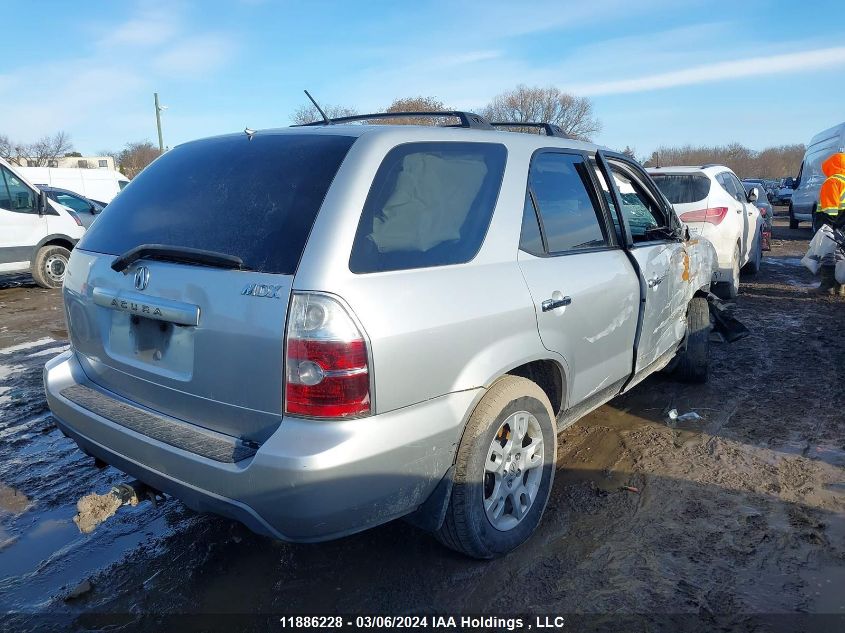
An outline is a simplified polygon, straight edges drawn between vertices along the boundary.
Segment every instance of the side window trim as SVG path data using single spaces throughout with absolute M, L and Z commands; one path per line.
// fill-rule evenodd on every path
M 572 149 L 553 147 L 542 147 L 532 152 L 526 184 L 526 189 L 538 220 L 545 256 L 550 257 L 558 257 L 586 253 L 597 252 L 619 248 L 615 238 L 615 231 L 612 221 L 608 227 L 608 218 L 602 198 L 596 186 L 595 177 L 590 173 L 590 186 L 585 185 L 585 189 L 592 202 L 597 221 L 607 243 L 603 246 L 563 251 L 550 251 L 548 239 L 542 216 L 542 212 L 531 185 L 532 170 L 536 157 L 545 154 L 554 154 L 576 156 L 580 157 L 588 168 L 588 173 L 591 169 L 591 158 L 586 152 Z

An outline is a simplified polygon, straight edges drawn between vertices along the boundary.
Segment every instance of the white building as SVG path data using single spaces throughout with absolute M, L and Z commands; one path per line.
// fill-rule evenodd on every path
M 80 157 L 72 156 L 70 157 L 60 157 L 56 159 L 48 161 L 46 167 L 57 168 L 73 168 L 96 169 L 104 169 L 115 170 L 115 166 L 114 159 L 110 156 L 84 156 Z M 38 166 L 35 160 L 20 156 L 11 160 L 22 167 L 34 167 Z

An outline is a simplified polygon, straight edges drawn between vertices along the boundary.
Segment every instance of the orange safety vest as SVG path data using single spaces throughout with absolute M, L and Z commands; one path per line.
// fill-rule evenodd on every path
M 818 212 L 826 213 L 835 216 L 841 212 L 845 211 L 845 153 L 836 153 L 825 160 L 822 165 L 822 170 L 828 177 L 821 187 L 819 198 Z

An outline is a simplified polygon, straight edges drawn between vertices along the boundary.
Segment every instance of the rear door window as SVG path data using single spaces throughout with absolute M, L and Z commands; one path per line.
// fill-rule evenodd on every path
M 589 172 L 592 168 L 581 154 L 570 154 L 547 151 L 534 155 L 529 176 L 529 191 L 540 219 L 547 252 L 554 254 L 609 246 L 607 231 Z
M 735 199 L 742 202 L 742 194 L 740 192 L 743 188 L 738 186 L 738 181 L 727 172 L 723 172 L 715 177 L 724 190 Z
M 653 174 L 652 178 L 669 202 L 673 204 L 684 204 L 701 202 L 705 200 L 709 194 L 710 188 L 710 179 L 702 174 Z
M 420 142 L 400 145 L 388 152 L 375 177 L 361 215 L 350 257 L 350 271 L 357 273 L 366 273 L 438 266 L 468 262 L 478 253 L 489 226 L 500 188 L 506 161 L 506 149 L 502 144 L 457 142 Z
M 263 134 L 259 132 L 250 139 L 242 134 L 189 143 L 168 151 L 140 173 L 108 206 L 84 236 L 79 248 L 106 254 L 119 255 L 142 244 L 160 244 L 209 250 L 240 257 L 247 268 L 261 272 L 291 274 L 295 271 L 314 221 L 333 179 L 355 138 L 331 134 Z

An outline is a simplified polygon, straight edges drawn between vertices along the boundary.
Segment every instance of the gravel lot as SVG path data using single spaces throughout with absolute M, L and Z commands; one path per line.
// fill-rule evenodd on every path
M 714 343 L 713 377 L 706 386 L 683 385 L 658 375 L 580 421 L 561 436 L 556 484 L 541 529 L 527 544 L 505 558 L 487 563 L 467 560 L 440 547 L 431 537 L 399 521 L 337 542 L 315 545 L 288 545 L 256 536 L 232 521 L 192 513 L 175 501 L 124 509 L 90 535 L 81 535 L 72 521 L 77 498 L 126 480 L 113 469 L 100 470 L 55 428 L 42 394 L 41 371 L 44 361 L 67 346 L 59 292 L 39 289 L 26 277 L 0 279 L 0 612 L 13 628 L 46 628 L 45 613 L 68 628 L 92 627 L 92 614 L 121 613 L 112 630 L 128 627 L 143 613 L 419 613 L 424 612 L 645 614 L 643 622 L 663 623 L 661 614 L 696 614 L 700 622 L 731 626 L 749 624 L 749 614 L 806 612 L 845 614 L 845 335 L 845 299 L 815 296 L 810 288 L 818 282 L 799 263 L 810 235 L 808 229 L 791 231 L 777 218 L 774 245 L 757 276 L 744 278 L 737 314 L 754 334 L 733 345 Z M 667 411 L 697 412 L 702 419 L 677 425 L 669 420 Z M 92 588 L 67 601 L 68 594 L 86 580 Z

